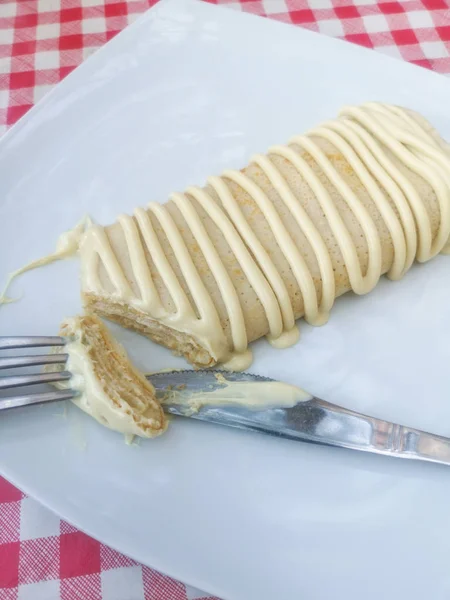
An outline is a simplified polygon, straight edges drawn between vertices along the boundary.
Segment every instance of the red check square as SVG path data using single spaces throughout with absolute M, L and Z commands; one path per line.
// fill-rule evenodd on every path
M 402 30 L 392 31 L 391 34 L 395 42 L 398 46 L 419 44 L 417 38 L 413 30 L 407 29 Z
M 35 71 L 24 71 L 22 72 L 16 72 L 10 74 L 10 80 L 9 84 L 11 90 L 26 88 L 31 88 L 35 86 Z
M 100 543 L 81 532 L 62 534 L 60 540 L 60 579 L 92 574 L 100 572 Z
M 19 106 L 11 106 L 7 109 L 7 113 L 6 124 L 11 125 L 15 124 L 28 110 L 32 108 L 33 104 L 26 104 Z
M 334 11 L 339 19 L 343 19 L 356 18 L 360 16 L 360 14 L 357 7 L 355 6 L 344 6 L 340 7 L 338 6 L 334 8 Z
M 449 6 L 447 0 L 422 0 L 423 5 L 429 10 L 436 10 L 443 9 L 448 10 Z
M 59 80 L 61 80 L 65 77 L 76 68 L 75 64 L 74 66 L 70 66 L 60 67 L 59 72 Z
M 369 48 L 373 48 L 373 44 L 371 39 L 369 35 L 365 33 L 361 33 L 359 34 L 350 34 L 345 36 L 345 39 L 350 42 Z
M 401 3 L 399 2 L 389 2 L 385 3 L 381 2 L 378 5 L 379 10 L 383 13 L 386 14 L 395 14 L 404 12 L 405 10 Z
M 308 9 L 302 10 L 295 10 L 290 13 L 290 18 L 291 16 L 292 23 L 297 24 L 312 23 L 316 22 L 315 16 L 312 10 Z
M 28 40 L 30 41 L 16 42 L 13 44 L 12 49 L 11 56 L 15 57 L 19 56 L 34 55 L 36 51 L 36 40 Z
M 77 34 L 73 35 L 69 35 L 61 36 L 59 40 L 59 51 L 67 50 L 71 50 L 78 49 L 83 47 L 83 38 L 82 34 Z
M 430 61 L 427 59 L 417 59 L 415 60 L 411 60 L 410 62 L 417 65 L 428 69 L 432 69 L 432 65 Z
M 82 21 L 83 16 L 81 7 L 75 7 L 73 8 L 65 8 L 61 9 L 59 15 L 61 23 L 73 21 Z
M 436 29 L 441 39 L 446 42 L 450 42 L 450 25 L 448 26 L 437 26 Z
M 37 12 L 33 12 L 35 13 L 24 14 L 16 16 L 14 23 L 16 29 L 20 28 L 29 27 L 36 27 L 38 23 L 38 16 Z
M 24 494 L 18 489 L 2 477 L 0 477 L 0 503 L 7 502 L 11 502 L 15 501 L 20 500 L 24 497 Z
M 126 16 L 128 13 L 128 6 L 127 2 L 116 2 L 114 3 L 109 3 L 105 4 L 105 17 L 118 16 Z
M 0 545 L 0 588 L 9 588 L 18 586 L 19 576 L 19 562 L 20 542 L 15 542 L 11 543 Z

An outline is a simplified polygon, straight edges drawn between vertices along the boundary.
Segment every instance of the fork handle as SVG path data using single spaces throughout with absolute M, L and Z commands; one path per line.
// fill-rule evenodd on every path
M 54 346 L 61 346 L 65 345 L 66 341 L 64 338 L 57 336 L 16 336 L 12 337 L 4 336 L 0 336 L 0 350 L 9 349 L 41 347 Z
M 72 399 L 77 395 L 77 392 L 70 390 L 64 390 L 62 391 L 58 391 L 25 395 L 2 398 L 0 396 L 0 411 L 25 406 Z

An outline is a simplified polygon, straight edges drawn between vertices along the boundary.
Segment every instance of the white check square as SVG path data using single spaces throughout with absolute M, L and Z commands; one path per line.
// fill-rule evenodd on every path
M 43 24 L 37 25 L 36 30 L 36 39 L 39 40 L 54 39 L 59 37 L 60 33 L 60 23 L 51 23 L 49 24 Z
M 198 589 L 188 585 L 185 585 L 185 588 L 187 600 L 196 600 L 200 598 L 204 598 L 206 594 L 202 591 Z
M 102 4 L 104 4 L 99 0 L 82 0 L 82 3 L 83 7 L 87 7 L 98 6 Z
M 328 35 L 334 37 L 340 37 L 344 35 L 344 31 L 342 23 L 339 19 L 331 19 L 325 20 L 318 21 L 319 32 L 323 34 Z
M 41 100 L 44 97 L 53 89 L 54 85 L 39 85 L 34 88 L 33 93 L 33 103 L 35 104 Z
M 264 10 L 268 15 L 273 14 L 277 14 L 289 12 L 288 11 L 286 4 L 284 0 L 263 0 L 263 4 Z
M 381 15 L 371 15 L 363 17 L 363 21 L 365 29 L 368 33 L 372 33 L 385 32 L 390 30 L 389 25 L 385 16 L 380 14 Z
M 394 58 L 404 59 L 400 51 L 398 46 L 394 45 L 390 45 L 392 46 L 386 46 L 380 47 L 376 50 L 378 51 Z
M 48 12 L 57 11 L 61 8 L 61 0 L 38 0 L 37 7 L 37 12 L 40 13 Z
M 7 57 L 0 57 L 0 73 L 10 73 L 11 71 L 11 64 L 12 60 L 10 56 L 5 56 Z M 2 108 L 6 106 L 3 102 L 1 105 Z M 6 91 L 8 90 L 4 90 L 2 91 Z
M 8 102 L 10 93 L 8 89 L 4 89 L 6 90 L 0 90 L 0 108 L 3 108 L 8 106 Z M 0 73 L 1 71 L 1 66 L 2 64 L 0 60 L 0 62 Z
M 449 52 L 446 47 L 444 43 L 440 41 L 431 41 L 429 42 L 421 42 L 420 46 L 426 58 L 428 59 L 445 58 L 449 56 Z
M 52 69 L 59 68 L 60 64 L 60 55 L 58 51 L 48 51 L 44 52 L 38 52 L 35 56 L 35 68 L 38 70 Z
M 39 599 L 46 600 L 60 600 L 59 580 L 52 580 L 48 581 L 43 581 L 35 583 L 20 585 L 18 589 L 18 595 L 17 600 L 35 600 Z
M 420 29 L 430 27 L 434 27 L 434 23 L 432 18 L 430 12 L 423 10 L 418 11 L 412 11 L 407 13 L 407 17 L 411 25 L 412 29 Z
M 82 51 L 83 55 L 83 61 L 90 57 L 93 54 L 98 50 L 98 47 L 89 46 L 85 46 Z
M 141 566 L 133 566 L 131 567 L 124 567 L 102 572 L 101 576 L 102 588 L 102 600 L 144 600 L 144 591 Z
M 324 9 L 328 9 L 333 7 L 333 1 L 331 0 L 314 0 L 311 4 L 311 8 L 315 10 Z M 280 12 L 284 12 L 281 9 Z
M 17 1 L 13 1 L 15 2 L 0 2 L 0 18 L 3 18 L 12 17 L 16 15 L 17 7 Z M 2 34 L 3 36 L 3 31 Z
M 22 500 L 21 515 L 20 532 L 21 540 L 28 540 L 53 536 L 58 536 L 60 531 L 60 521 L 59 517 L 31 498 L 27 497 Z
M 88 18 L 83 20 L 81 26 L 82 24 L 82 31 L 84 34 L 95 33 L 102 33 L 106 31 L 107 27 L 105 18 L 101 17 L 96 17 L 94 18 Z
M 11 44 L 13 43 L 14 37 L 14 29 L 12 28 L 3 28 L 1 32 L 0 33 L 0 42 L 2 45 Z M 0 17 L 2 16 L 1 13 L 1 7 L 0 10 Z

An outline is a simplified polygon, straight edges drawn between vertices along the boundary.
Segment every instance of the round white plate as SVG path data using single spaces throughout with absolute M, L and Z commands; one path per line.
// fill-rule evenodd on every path
M 313 446 L 186 421 L 176 421 L 162 438 L 127 447 L 120 435 L 102 428 L 71 406 L 66 416 L 63 407 L 52 405 L 0 414 L 0 472 L 81 529 L 127 554 L 185 582 L 232 600 L 343 598 L 351 600 L 446 598 L 450 595 L 448 560 L 450 549 L 450 471 L 445 468 Z M 252 154 L 336 114 L 342 104 L 378 99 L 400 103 L 422 111 L 450 138 L 450 82 L 440 76 L 366 50 L 285 25 L 187 0 L 170 0 L 159 4 L 75 71 L 0 142 L 0 280 L 13 269 L 52 250 L 57 236 L 87 213 L 103 224 L 114 220 L 117 214 L 153 199 L 164 201 L 170 192 L 204 180 L 207 175 L 246 164 Z M 254 371 L 297 384 L 326 399 L 383 418 L 450 436 L 450 257 L 439 257 L 429 264 L 415 267 L 401 283 L 382 282 L 372 294 L 361 299 L 350 295 L 338 301 L 328 326 L 314 329 L 302 324 L 300 342 L 289 350 L 277 351 L 262 342 L 255 345 Z M 11 295 L 24 295 L 20 301 L 0 308 L 0 334 L 55 334 L 61 319 L 80 310 L 76 260 L 31 272 L 13 286 Z M 128 332 L 114 328 L 139 366 L 149 370 L 184 365 L 167 351 Z

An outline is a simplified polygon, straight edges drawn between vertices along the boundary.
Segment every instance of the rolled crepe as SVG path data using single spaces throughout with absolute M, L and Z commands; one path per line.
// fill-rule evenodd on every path
M 205 188 L 189 187 L 184 194 L 173 194 L 164 206 L 153 202 L 135 211 L 133 216 L 121 215 L 114 225 L 89 229 L 81 245 L 82 293 L 86 309 L 142 333 L 202 368 L 221 362 L 231 369 L 247 369 L 252 357 L 247 344 L 265 335 L 274 346 L 283 347 L 295 342 L 299 334 L 295 321 L 303 315 L 310 324 L 325 324 L 336 297 L 352 289 L 357 295 L 370 292 L 384 273 L 394 280 L 404 276 L 415 260 L 424 262 L 446 249 L 450 232 L 450 148 L 423 117 L 410 111 L 386 104 L 368 103 L 358 107 L 344 107 L 338 118 L 290 140 L 287 145 L 270 147 L 266 155 L 253 155 L 248 166 L 240 171 L 227 170 L 219 177 L 209 177 Z
M 66 385 L 79 393 L 72 400 L 77 406 L 97 420 L 100 424 L 129 436 L 154 437 L 164 432 L 167 426 L 167 421 L 152 385 L 131 363 L 123 347 L 117 343 L 100 319 L 94 315 L 84 315 L 66 319 L 61 325 L 60 334 L 67 339 L 65 348 L 68 358 L 65 368 L 73 375 Z

